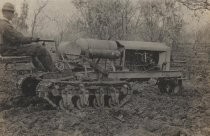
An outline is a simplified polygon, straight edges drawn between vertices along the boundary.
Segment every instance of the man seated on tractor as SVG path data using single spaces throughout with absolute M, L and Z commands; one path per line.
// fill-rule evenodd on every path
M 0 19 L 0 35 L 3 41 L 3 43 L 0 47 L 0 54 L 3 56 L 30 56 L 32 57 L 32 61 L 35 67 L 39 69 L 39 70 L 48 71 L 53 71 L 54 69 L 54 67 L 52 59 L 48 51 L 38 43 L 33 43 L 32 45 L 32 42 L 38 42 L 39 40 L 39 38 L 26 37 L 21 33 L 16 30 L 11 24 L 10 22 L 13 18 L 14 16 L 15 8 L 13 4 L 7 2 L 7 3 L 4 4 L 2 9 L 3 17 L 4 18 Z M 39 66 L 41 66 L 42 64 L 42 67 Z

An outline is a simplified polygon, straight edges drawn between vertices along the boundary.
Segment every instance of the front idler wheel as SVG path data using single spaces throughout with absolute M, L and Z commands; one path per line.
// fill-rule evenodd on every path
M 23 95 L 28 97 L 31 96 L 35 96 L 36 94 L 36 90 L 38 83 L 39 85 L 40 80 L 39 80 L 34 77 L 26 77 L 25 79 L 21 80 L 19 84 L 21 86 L 19 87 L 21 90 Z

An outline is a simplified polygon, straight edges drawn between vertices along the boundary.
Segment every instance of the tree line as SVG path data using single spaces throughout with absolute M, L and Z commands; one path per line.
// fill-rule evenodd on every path
M 74 17 L 61 20 L 54 16 L 55 17 L 45 14 L 45 15 L 48 20 L 56 22 L 56 26 L 58 29 L 57 37 L 58 35 L 60 41 L 65 40 L 74 40 L 80 37 L 101 39 L 106 40 L 135 40 L 157 42 L 164 42 L 167 44 L 172 46 L 187 40 L 183 38 L 185 22 L 183 16 L 183 12 L 182 10 L 183 6 L 188 8 L 193 11 L 196 10 L 209 10 L 210 3 L 206 0 L 156 0 L 144 1 L 140 0 L 135 2 L 132 0 L 72 0 L 72 3 L 76 9 L 77 13 Z M 39 3 L 38 8 L 34 11 L 32 24 L 31 22 L 30 27 L 26 22 L 28 16 L 29 6 L 26 0 L 24 0 L 21 10 L 20 17 L 16 13 L 16 17 L 13 22 L 16 26 L 16 27 L 22 31 L 28 31 L 29 27 L 31 28 L 31 35 L 41 35 L 39 32 L 39 18 L 43 13 L 43 11 L 48 4 L 49 0 L 43 0 Z M 207 28 L 206 31 L 198 31 L 197 36 L 204 35 L 210 32 Z

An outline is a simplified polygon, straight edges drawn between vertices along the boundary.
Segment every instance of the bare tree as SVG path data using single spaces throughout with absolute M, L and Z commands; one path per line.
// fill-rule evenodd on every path
M 45 17 L 51 22 L 49 23 L 54 23 L 58 31 L 57 30 L 58 35 L 57 40 L 59 43 L 63 40 L 64 36 L 68 30 L 68 27 L 71 22 L 71 18 L 68 18 L 64 15 L 59 15 L 61 14 L 57 15 L 56 13 L 52 16 L 50 16 L 46 14 L 45 13 Z
M 196 32 L 194 37 L 195 41 L 195 43 L 210 43 L 210 38 L 209 40 L 210 34 L 210 28 L 208 23 L 207 25 L 206 25 L 201 28 Z
M 47 5 L 48 4 L 48 0 L 44 1 L 41 1 L 41 3 L 39 3 L 39 5 L 37 9 L 35 10 L 34 11 L 34 15 L 31 28 L 31 34 L 33 38 L 37 25 L 38 21 L 38 18 L 41 13 Z
M 180 13 L 179 7 L 176 7 L 176 1 L 170 0 L 171 1 L 162 0 L 158 1 L 152 0 L 154 1 L 145 1 L 141 3 L 141 7 L 139 11 L 139 16 L 141 17 L 142 25 L 138 28 L 139 30 L 139 36 L 145 41 L 150 41 L 157 42 L 155 41 L 163 42 L 174 45 L 180 40 L 181 32 L 184 22 L 181 14 Z
M 210 1 L 208 0 L 176 0 L 181 3 L 185 6 L 191 10 L 200 10 L 205 9 L 210 10 Z
M 131 21 L 135 14 L 133 6 L 131 2 L 131 0 L 73 0 L 73 2 L 75 6 L 81 15 L 78 21 L 79 23 L 79 27 L 87 33 L 87 35 L 93 38 L 104 39 L 126 39 L 127 35 L 128 35 L 131 24 Z
M 183 26 L 183 22 L 182 16 L 178 7 L 175 0 L 163 0 L 155 1 L 157 0 L 149 1 L 139 1 L 139 3 L 135 3 L 130 0 L 73 0 L 74 4 L 77 9 L 81 15 L 77 23 L 80 30 L 84 30 L 90 38 L 106 39 L 110 39 L 137 40 L 166 42 L 172 44 L 176 44 L 181 36 L 181 31 Z

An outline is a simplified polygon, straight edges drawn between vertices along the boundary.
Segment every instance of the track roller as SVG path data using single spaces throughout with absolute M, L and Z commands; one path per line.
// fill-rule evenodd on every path
M 108 100 L 108 106 L 111 107 L 118 106 L 119 104 L 119 99 L 120 93 L 119 95 L 119 90 L 113 87 L 111 87 L 110 90 L 110 96 Z
M 95 91 L 95 98 L 93 100 L 93 106 L 96 108 L 100 107 L 104 107 L 105 103 L 105 99 L 104 95 L 105 97 L 105 92 L 104 88 L 101 87 L 101 88 Z
M 82 107 L 85 107 L 89 106 L 89 92 L 88 91 L 83 84 L 81 84 L 79 85 L 80 91 L 80 98 Z
M 77 99 L 75 103 L 75 107 L 79 109 L 80 111 L 83 107 L 82 102 L 81 103 L 81 98 L 79 97 L 77 97 Z

